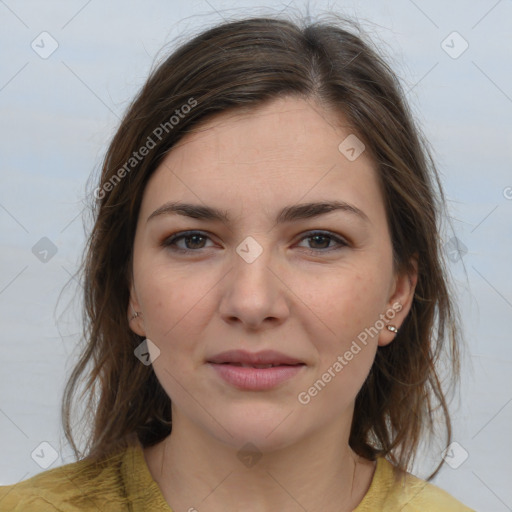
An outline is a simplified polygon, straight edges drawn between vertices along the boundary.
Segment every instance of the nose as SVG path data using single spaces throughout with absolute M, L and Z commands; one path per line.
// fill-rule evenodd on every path
M 233 267 L 223 280 L 222 297 L 220 303 L 219 310 L 222 317 L 228 323 L 239 323 L 248 329 L 255 330 L 278 325 L 285 321 L 289 314 L 289 289 L 284 280 L 277 259 L 268 246 L 264 247 L 262 243 L 255 244 L 253 239 L 248 244 L 239 246 L 233 257 Z

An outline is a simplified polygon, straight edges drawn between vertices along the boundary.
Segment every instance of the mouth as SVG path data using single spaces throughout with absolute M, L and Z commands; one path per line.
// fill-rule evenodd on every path
M 303 364 L 305 363 L 291 356 L 275 351 L 269 350 L 253 353 L 242 350 L 230 350 L 218 354 L 207 361 L 208 363 L 217 364 L 230 364 L 235 366 L 264 368 L 268 368 L 276 366 L 293 366 Z
M 233 362 L 215 363 L 211 362 L 211 364 L 216 364 L 229 365 L 237 367 L 249 368 L 262 369 L 266 369 L 276 367 L 295 366 L 299 366 L 304 365 L 304 363 L 288 364 L 281 363 L 267 364 L 249 364 L 237 362 Z
M 251 391 L 260 391 L 269 390 L 283 384 L 299 374 L 306 364 L 290 356 L 273 351 L 265 351 L 257 353 L 236 350 L 221 353 L 205 362 L 214 369 L 216 375 L 229 385 L 240 390 Z

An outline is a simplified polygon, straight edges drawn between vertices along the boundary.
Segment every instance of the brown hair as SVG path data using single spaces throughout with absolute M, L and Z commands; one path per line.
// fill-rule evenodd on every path
M 424 436 L 435 431 L 438 411 L 441 415 L 448 443 L 451 439 L 451 424 L 437 363 L 446 348 L 450 376 L 455 380 L 459 371 L 459 321 L 447 279 L 447 272 L 440 244 L 440 215 L 445 203 L 440 180 L 426 142 L 414 122 L 397 77 L 366 37 L 342 26 L 348 23 L 291 21 L 280 17 L 257 17 L 223 23 L 199 34 L 180 46 L 153 71 L 127 111 L 107 151 L 94 206 L 94 223 L 83 262 L 85 347 L 67 383 L 62 404 L 64 432 L 77 457 L 81 457 L 72 435 L 71 411 L 81 375 L 88 375 L 83 394 L 89 394 L 85 409 L 92 428 L 87 438 L 87 458 L 98 458 L 123 447 L 136 435 L 144 447 L 157 443 L 171 432 L 171 401 L 159 383 L 151 365 L 145 366 L 134 355 L 134 349 L 145 339 L 130 331 L 127 315 L 131 274 L 131 256 L 136 224 L 145 184 L 164 156 L 187 132 L 217 113 L 257 107 L 270 100 L 291 95 L 315 100 L 329 111 L 345 115 L 374 158 L 384 198 L 391 233 L 395 271 L 410 272 L 412 255 L 418 254 L 418 277 L 412 308 L 391 345 L 379 348 L 369 375 L 357 397 L 350 438 L 351 448 L 366 459 L 386 455 L 399 469 L 408 470 Z

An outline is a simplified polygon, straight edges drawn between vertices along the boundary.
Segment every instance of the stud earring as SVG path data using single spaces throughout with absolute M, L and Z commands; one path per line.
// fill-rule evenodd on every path
M 392 332 L 397 333 L 398 331 L 397 327 L 393 325 L 388 325 L 386 326 L 388 330 Z
M 131 308 L 133 312 L 133 315 L 131 316 L 129 321 L 131 321 L 136 318 L 140 315 L 142 315 L 142 312 L 137 312 L 132 308 L 134 307 L 130 305 Z

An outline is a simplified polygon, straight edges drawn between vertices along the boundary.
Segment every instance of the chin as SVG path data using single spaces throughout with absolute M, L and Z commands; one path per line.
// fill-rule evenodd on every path
M 267 407 L 265 411 L 263 407 L 254 407 L 249 411 L 232 411 L 232 414 L 224 414 L 221 423 L 225 430 L 217 425 L 215 429 L 215 437 L 238 450 L 249 443 L 255 446 L 262 452 L 270 452 L 284 448 L 292 444 L 300 434 L 297 429 L 297 422 L 292 420 L 292 414 L 283 407 Z

